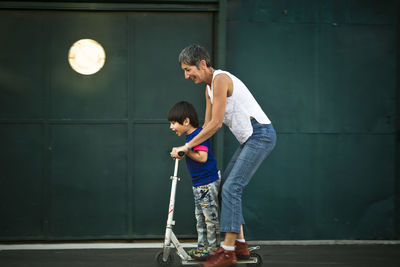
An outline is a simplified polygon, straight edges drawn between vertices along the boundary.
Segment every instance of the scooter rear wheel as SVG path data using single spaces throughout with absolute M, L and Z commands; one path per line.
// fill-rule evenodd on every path
M 257 258 L 257 263 L 248 263 L 247 266 L 262 266 L 263 262 L 263 259 L 261 255 L 255 252 L 251 252 L 250 255 L 251 258 Z
M 168 267 L 172 266 L 174 262 L 174 258 L 171 252 L 170 255 L 168 255 L 167 261 L 164 261 L 163 258 L 163 251 L 161 251 L 157 253 L 155 259 L 156 261 L 156 265 L 160 267 Z

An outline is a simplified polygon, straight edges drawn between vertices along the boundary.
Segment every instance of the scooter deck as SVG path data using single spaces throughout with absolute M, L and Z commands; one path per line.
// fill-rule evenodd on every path
M 189 259 L 185 259 L 184 257 L 181 257 L 181 261 L 182 265 L 200 265 L 206 261 L 202 261 L 194 259 L 189 256 L 188 255 Z M 250 258 L 245 260 L 243 259 L 239 259 L 237 260 L 237 264 L 257 264 L 259 260 L 257 257 L 251 256 L 250 257 Z M 250 252 L 260 249 L 260 246 L 254 246 L 248 248 Z
M 249 259 L 245 260 L 237 260 L 237 264 L 253 264 L 257 263 L 257 260 L 259 260 L 255 257 L 250 257 Z M 182 260 L 182 265 L 190 265 L 201 264 L 205 262 L 206 261 L 192 260 Z

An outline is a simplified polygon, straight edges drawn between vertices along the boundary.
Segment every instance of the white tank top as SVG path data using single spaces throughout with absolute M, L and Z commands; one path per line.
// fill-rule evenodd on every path
M 229 128 L 241 145 L 252 135 L 253 131 L 252 125 L 250 119 L 252 117 L 262 124 L 270 124 L 271 122 L 261 108 L 246 86 L 236 77 L 228 72 L 220 70 L 214 70 L 211 87 L 207 85 L 207 90 L 212 104 L 213 102 L 213 81 L 216 75 L 223 73 L 229 76 L 233 83 L 233 91 L 231 96 L 227 98 L 223 124 L 224 123 Z

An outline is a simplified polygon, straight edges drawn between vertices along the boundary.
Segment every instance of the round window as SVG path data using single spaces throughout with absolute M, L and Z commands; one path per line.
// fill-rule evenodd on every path
M 93 74 L 97 72 L 104 66 L 106 57 L 105 52 L 102 46 L 97 42 L 91 39 L 81 39 L 72 45 L 69 51 L 68 58 L 70 66 L 77 72 L 84 75 L 89 75 Z

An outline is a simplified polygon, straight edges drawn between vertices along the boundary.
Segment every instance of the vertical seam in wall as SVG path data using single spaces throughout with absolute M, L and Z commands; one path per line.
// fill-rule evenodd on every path
M 394 225 L 396 238 L 400 238 L 400 3 L 397 1 L 397 11 L 396 36 L 396 64 L 397 79 L 396 82 L 396 110 L 395 143 L 396 146 L 395 151 L 395 158 L 394 162 L 395 166 L 395 185 L 394 183 L 395 188 L 394 193 L 395 193 L 394 202 L 395 200 L 394 207 Z
M 315 23 L 314 52 L 314 83 L 315 105 L 315 120 L 317 123 L 317 129 L 314 130 L 319 134 L 315 135 L 314 141 L 318 144 L 317 149 L 313 150 L 312 154 L 312 158 L 318 161 L 320 160 L 318 155 L 321 155 L 320 150 L 321 146 L 319 145 L 321 130 L 321 119 L 319 115 L 320 113 L 320 88 L 319 84 L 320 66 L 319 62 L 320 58 L 320 49 L 321 27 L 321 22 L 319 18 Z M 318 218 L 320 203 L 317 199 L 320 199 L 320 184 L 316 181 L 320 176 L 320 168 L 321 164 L 316 164 L 312 169 L 312 174 L 313 189 L 312 200 L 314 212 L 314 216 L 312 218 L 314 225 L 318 225 Z M 321 8 L 319 6 L 319 11 Z
M 126 16 L 127 30 L 127 46 L 128 48 L 127 53 L 128 63 L 127 74 L 128 80 L 126 85 L 127 95 L 127 116 L 128 120 L 127 125 L 127 140 L 128 144 L 127 149 L 127 185 L 126 189 L 127 199 L 126 212 L 127 216 L 126 221 L 127 226 L 128 238 L 132 238 L 133 234 L 133 216 L 132 212 L 133 208 L 133 199 L 132 195 L 133 181 L 133 146 L 134 142 L 133 129 L 133 109 L 132 105 L 133 101 L 133 94 L 132 79 L 131 75 L 132 71 L 132 33 L 133 31 L 130 26 L 130 15 L 128 12 Z
M 217 27 L 217 34 L 214 34 L 214 36 L 217 40 L 217 64 L 218 68 L 225 69 L 226 65 L 226 27 L 227 13 L 226 15 L 227 9 L 227 0 L 219 0 Z M 215 139 L 216 140 L 215 151 L 218 168 L 223 168 L 224 158 L 224 134 L 225 128 L 221 127 L 217 133 Z
M 51 128 L 49 124 L 49 119 L 51 116 L 52 107 L 51 102 L 51 80 L 52 70 L 51 66 L 52 56 L 52 52 L 47 53 L 46 60 L 44 60 L 44 70 L 46 74 L 44 90 L 43 107 L 43 179 L 43 188 L 42 197 L 43 201 L 42 210 L 43 210 L 42 227 L 43 239 L 47 240 L 51 239 L 50 232 L 50 218 L 52 203 L 51 187 L 52 183 L 51 159 L 52 159 L 52 144 Z M 46 50 L 50 52 L 53 48 L 53 36 L 51 33 L 49 37 L 49 42 L 45 42 L 48 46 Z M 52 33 L 55 27 L 51 24 L 45 23 L 42 30 Z

